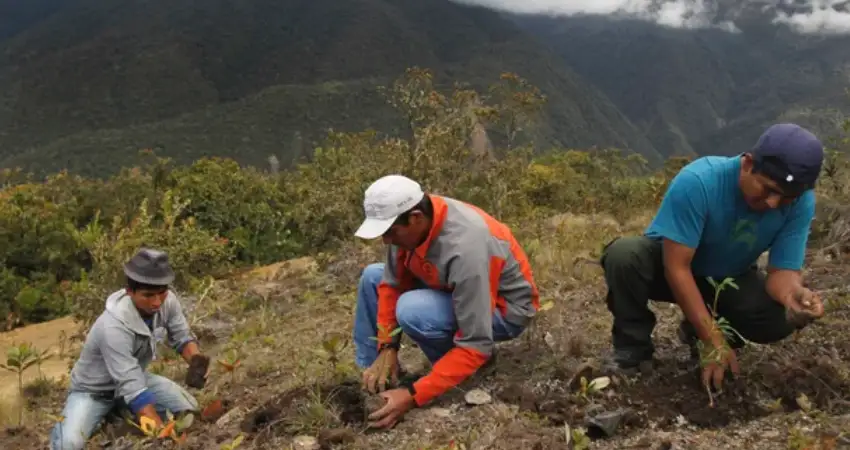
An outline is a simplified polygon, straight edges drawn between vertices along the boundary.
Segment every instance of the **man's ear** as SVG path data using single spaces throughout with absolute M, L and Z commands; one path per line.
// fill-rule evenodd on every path
M 409 213 L 408 218 L 408 223 L 418 225 L 424 222 L 426 218 L 422 211 L 418 210 L 414 210 Z
M 744 153 L 742 157 L 741 168 L 745 173 L 751 173 L 754 165 L 753 156 L 749 153 Z

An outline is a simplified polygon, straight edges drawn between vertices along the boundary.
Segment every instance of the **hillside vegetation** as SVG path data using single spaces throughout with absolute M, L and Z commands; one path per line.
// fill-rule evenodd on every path
M 0 311 L 27 324 L 73 313 L 82 331 L 102 311 L 105 294 L 121 285 L 121 265 L 141 244 L 167 249 L 178 272 L 177 287 L 184 296 L 184 307 L 204 350 L 220 360 L 206 388 L 195 392 L 205 409 L 187 431 L 186 448 L 207 449 L 242 441 L 241 447 L 286 449 L 297 435 L 319 436 L 325 448 L 473 449 L 564 448 L 567 435 L 573 448 L 733 448 L 745 440 L 751 449 L 826 448 L 845 438 L 850 387 L 846 325 L 850 319 L 846 262 L 850 225 L 844 206 L 850 197 L 850 165 L 839 148 L 832 149 L 818 193 L 818 218 L 812 231 L 809 279 L 828 299 L 828 320 L 783 344 L 755 349 L 742 356 L 743 378 L 712 407 L 674 349 L 675 307 L 659 309 L 658 347 L 669 366 L 660 374 L 645 380 L 616 380 L 606 392 L 593 392 L 578 381 L 593 374 L 592 360 L 607 344 L 610 321 L 603 302 L 604 286 L 593 262 L 604 244 L 620 234 L 641 232 L 683 159 L 671 159 L 661 170 L 649 171 L 642 157 L 615 152 L 562 149 L 535 157 L 528 146 L 511 145 L 487 153 L 471 148 L 469 138 L 477 124 L 515 136 L 536 118 L 544 100 L 534 86 L 507 72 L 492 83 L 488 98 L 471 89 L 436 90 L 431 73 L 414 67 L 386 89 L 400 118 L 411 126 L 410 136 L 380 136 L 371 131 L 332 134 L 307 163 L 279 172 L 242 166 L 229 158 L 204 158 L 183 166 L 148 152 L 149 162 L 103 180 L 58 172 L 39 182 L 19 171 L 5 170 L 0 193 L 0 246 L 5 249 L 0 282 Z M 351 235 L 362 218 L 362 192 L 378 176 L 398 172 L 419 180 L 426 189 L 477 204 L 511 226 L 530 257 L 546 308 L 520 340 L 503 345 L 496 373 L 476 376 L 435 404 L 412 412 L 405 422 L 388 433 L 364 433 L 365 399 L 357 389 L 349 331 L 357 278 L 364 265 L 381 258 L 380 242 L 360 242 Z M 61 410 L 68 379 L 37 381 L 25 389 L 23 427 L 11 427 L 4 438 L 12 448 L 43 448 L 49 428 Z M 583 417 L 600 409 L 632 408 L 633 412 L 611 439 L 598 439 Z M 128 432 L 118 421 L 91 440 L 92 449 L 107 441 L 115 448 L 152 445 L 146 438 Z M 181 382 L 187 366 L 168 350 L 151 368 Z M 492 404 L 470 408 L 462 403 L 463 390 L 479 387 L 495 395 Z M 78 349 L 79 336 L 60 344 L 70 365 Z M 406 345 L 403 358 L 416 367 L 417 350 Z

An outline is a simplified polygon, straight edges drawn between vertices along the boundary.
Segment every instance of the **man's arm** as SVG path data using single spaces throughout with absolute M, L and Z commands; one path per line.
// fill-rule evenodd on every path
M 488 253 L 486 240 L 476 238 L 474 243 L 465 247 L 460 255 L 454 258 L 448 278 L 449 283 L 454 285 L 453 295 L 454 309 L 458 327 L 458 332 L 454 338 L 455 346 L 435 363 L 430 373 L 414 383 L 415 394 L 414 399 L 417 405 L 421 406 L 460 383 L 473 374 L 489 359 L 494 345 L 492 319 L 495 292 L 490 284 L 491 276 L 490 271 L 500 271 L 502 264 L 493 264 Z
M 651 228 L 662 237 L 664 273 L 676 301 L 687 319 L 694 327 L 699 338 L 707 342 L 715 340 L 712 331 L 712 319 L 697 285 L 691 269 L 692 260 L 701 239 L 708 211 L 707 194 L 701 181 L 696 175 L 688 171 L 682 171 L 673 179 L 664 198 Z
M 769 251 L 768 275 L 766 283 L 766 289 L 771 298 L 785 305 L 793 299 L 794 294 L 804 286 L 801 272 L 804 261 L 810 226 L 815 214 L 815 197 L 813 191 L 808 191 L 800 197 L 795 205 L 791 208 L 787 219 L 774 240 Z
M 117 396 L 121 396 L 134 414 L 138 417 L 145 416 L 153 420 L 157 425 L 161 425 L 162 421 L 154 408 L 156 401 L 154 394 L 147 388 L 145 374 L 138 361 L 132 354 L 132 350 L 134 342 L 134 335 L 131 331 L 124 329 L 117 325 L 107 325 L 103 330 L 99 345 L 108 373 L 117 385 Z
M 168 316 L 165 325 L 167 332 L 169 344 L 174 350 L 180 354 L 187 363 L 191 361 L 192 356 L 200 353 L 199 347 L 195 338 L 192 334 L 178 297 L 173 292 L 169 292 L 166 302 L 166 306 L 168 309 Z

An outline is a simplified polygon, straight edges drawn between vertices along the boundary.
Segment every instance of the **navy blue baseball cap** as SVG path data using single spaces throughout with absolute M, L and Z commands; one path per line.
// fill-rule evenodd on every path
M 778 183 L 781 189 L 788 195 L 796 195 L 813 188 L 819 176 L 824 158 L 824 149 L 822 143 L 814 134 L 798 125 L 790 123 L 781 123 L 770 126 L 760 137 L 751 152 L 754 162 L 754 170 L 767 176 Z

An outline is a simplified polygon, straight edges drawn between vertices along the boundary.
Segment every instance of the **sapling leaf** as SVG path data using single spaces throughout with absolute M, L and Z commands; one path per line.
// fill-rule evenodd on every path
M 589 388 L 596 391 L 601 390 L 609 386 L 611 381 L 609 377 L 603 376 L 604 377 L 599 377 L 592 380 L 589 384 Z
M 180 420 L 178 420 L 175 427 L 176 431 L 180 432 L 189 428 L 193 424 L 194 420 L 194 415 L 190 413 L 185 414 Z

